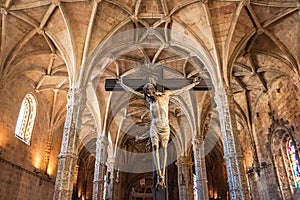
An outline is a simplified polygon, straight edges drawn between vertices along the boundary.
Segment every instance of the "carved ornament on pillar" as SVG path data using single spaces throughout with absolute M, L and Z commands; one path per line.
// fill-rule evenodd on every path
M 196 182 L 197 186 L 197 194 L 200 199 L 207 199 L 209 198 L 208 191 L 208 183 L 206 169 L 205 158 L 205 154 L 204 143 L 203 138 L 199 137 L 201 138 L 193 138 L 193 145 L 194 157 L 195 167 L 195 171 L 197 178 Z
M 219 116 L 222 117 L 222 120 L 220 120 L 221 126 L 221 131 L 232 131 L 231 117 L 230 112 L 230 103 L 233 103 L 233 98 L 231 90 L 227 88 L 227 89 L 222 88 L 217 90 L 216 90 L 214 98 L 217 105 L 217 109 L 219 113 Z
M 62 144 L 60 153 L 58 159 L 59 164 L 58 169 L 56 180 L 54 198 L 55 200 L 62 199 L 71 199 L 73 190 L 73 185 L 75 166 L 77 161 L 78 155 L 78 137 L 80 133 L 81 129 L 81 125 L 82 113 L 85 107 L 86 97 L 85 90 L 74 88 L 70 88 L 68 95 L 68 99 L 66 120 L 64 126 L 64 130 Z
M 96 143 L 96 153 L 95 168 L 94 172 L 93 191 L 93 200 L 102 200 L 103 195 L 104 181 L 105 172 L 106 168 L 105 164 L 107 159 L 107 151 L 108 141 L 107 137 L 100 133 L 99 132 L 98 137 Z
M 244 168 L 243 156 L 241 150 L 237 134 L 237 130 L 235 117 L 234 112 L 234 103 L 233 94 L 230 88 L 217 88 L 214 99 L 215 99 L 217 105 L 217 109 L 219 113 L 220 122 L 222 135 L 222 139 L 226 164 L 228 178 L 228 182 L 229 186 L 231 199 L 239 199 L 237 200 L 249 199 L 248 189 L 245 171 Z
M 115 184 L 119 183 L 119 170 L 116 170 L 118 166 L 118 164 L 116 158 L 117 157 L 109 157 L 107 163 L 107 179 L 109 179 L 109 183 L 107 187 L 106 195 L 107 199 L 115 199 L 114 195 L 115 185 Z
M 186 185 L 191 184 L 191 180 L 192 176 L 191 170 L 193 165 L 193 162 L 190 161 L 188 157 L 184 156 L 178 158 L 176 164 L 178 167 L 178 174 L 180 175 L 179 184 L 182 185 Z
M 78 137 L 80 133 L 81 129 L 82 117 L 82 113 L 85 107 L 86 100 L 86 96 L 85 91 L 75 88 L 71 88 L 68 93 L 67 113 L 64 128 L 63 142 L 62 143 L 61 154 L 64 153 L 76 153 L 78 152 L 74 151 L 77 147 Z
M 179 195 L 179 199 L 192 199 L 193 195 L 193 189 L 192 191 L 193 186 L 192 177 L 192 168 L 193 162 L 191 162 L 190 157 L 186 156 L 182 156 L 178 158 L 176 163 L 178 170 L 178 181 Z

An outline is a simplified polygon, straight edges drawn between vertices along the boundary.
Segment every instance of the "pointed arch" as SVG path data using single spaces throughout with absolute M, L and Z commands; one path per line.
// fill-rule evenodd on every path
M 271 154 L 274 164 L 274 168 L 276 173 L 280 191 L 281 195 L 283 199 L 291 199 L 294 194 L 294 188 L 296 188 L 297 178 L 299 179 L 299 174 L 295 177 L 293 173 L 293 167 L 291 161 L 291 156 L 292 151 L 289 151 L 289 147 L 295 147 L 295 141 L 292 133 L 293 129 L 286 126 L 287 122 L 281 119 L 279 120 L 275 120 L 272 125 L 270 129 L 270 134 L 269 138 L 271 143 L 270 148 L 271 146 Z M 294 148 L 294 155 L 298 162 L 298 151 Z M 296 166 L 299 168 L 299 164 L 295 162 Z M 299 169 L 298 170 L 299 173 Z
M 34 122 L 36 114 L 36 101 L 35 97 L 31 94 L 27 94 L 23 99 L 19 113 L 16 125 L 15 132 L 15 136 L 27 144 L 30 145 L 32 133 L 34 125 Z

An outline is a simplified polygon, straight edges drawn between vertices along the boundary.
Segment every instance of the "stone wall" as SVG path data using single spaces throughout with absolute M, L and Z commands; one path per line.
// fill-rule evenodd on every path
M 49 137 L 50 131 L 50 113 L 51 107 L 45 99 L 44 95 L 36 92 L 29 83 L 22 82 L 24 79 L 19 79 L 4 87 L 0 89 L 0 107 L 1 111 L 0 120 L 0 147 L 1 151 L 0 156 L 0 200 L 15 199 L 45 200 L 53 198 L 55 178 L 57 171 L 57 157 L 59 153 L 62 137 L 63 123 L 58 123 L 52 130 L 52 137 Z M 22 101 L 24 97 L 27 93 L 31 93 L 36 97 L 37 103 L 37 111 L 30 145 L 28 145 L 15 136 L 15 128 Z M 11 88 L 8 90 L 5 88 Z
M 291 80 L 285 79 L 280 79 L 273 82 L 270 89 L 265 93 L 261 93 L 258 100 L 253 113 L 253 129 L 255 142 L 257 147 L 258 158 L 260 165 L 264 162 L 266 163 L 266 167 L 259 166 L 258 173 L 256 172 L 249 176 L 249 179 L 251 183 L 253 199 L 280 199 L 281 197 L 279 186 L 272 157 L 270 135 L 271 137 L 271 126 L 274 126 L 280 119 L 286 127 L 290 129 L 294 139 L 299 142 L 299 132 L 300 128 L 299 123 L 300 111 L 298 87 Z
M 51 179 L 46 175 L 41 172 L 40 173 L 36 173 L 24 168 L 23 168 L 16 164 L 4 159 L 0 157 L 0 167 L 1 171 L 0 176 L 0 200 L 16 199 L 20 199 L 25 200 L 25 199 L 36 200 L 49 200 L 53 198 L 54 188 L 54 180 L 52 177 Z

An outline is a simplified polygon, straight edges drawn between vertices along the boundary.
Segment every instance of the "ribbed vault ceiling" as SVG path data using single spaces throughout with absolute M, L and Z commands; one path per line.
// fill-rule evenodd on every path
M 133 123 L 146 127 L 150 124 L 148 110 L 144 100 L 119 91 L 111 95 L 104 90 L 104 82 L 106 78 L 126 77 L 137 78 L 144 74 L 154 73 L 152 68 L 147 69 L 145 63 L 151 63 L 151 66 L 161 65 L 165 66 L 164 76 L 170 78 L 187 78 L 200 77 L 206 79 L 214 79 L 214 83 L 223 80 L 227 85 L 231 85 L 235 96 L 237 111 L 242 119 L 254 110 L 255 105 L 261 93 L 268 91 L 274 81 L 283 77 L 299 81 L 299 1 L 279 1 L 247 0 L 243 1 L 229 0 L 216 1 L 182 0 L 118 0 L 94 0 L 40 0 L 36 1 L 16 0 L 2 0 L 0 4 L 1 10 L 1 54 L 0 61 L 1 87 L 13 90 L 24 81 L 29 82 L 36 94 L 42 96 L 52 108 L 50 119 L 62 124 L 64 120 L 67 91 L 70 87 L 88 85 L 88 106 L 84 112 L 81 138 L 86 145 L 96 145 L 91 142 L 107 121 L 107 129 L 113 142 L 117 141 L 118 126 L 123 122 L 124 130 L 131 130 L 135 135 Z M 185 95 L 171 101 L 170 108 L 171 127 L 178 126 L 177 118 L 182 115 L 186 120 L 190 129 L 196 124 L 200 124 L 200 130 L 207 130 L 207 127 L 216 126 L 210 129 L 216 134 L 218 127 L 214 109 L 214 104 L 211 100 L 210 93 L 201 91 L 193 95 Z M 126 35 L 136 42 L 127 44 L 125 31 L 130 31 L 133 35 Z M 198 102 L 196 111 L 190 108 L 194 101 Z M 102 49 L 120 44 L 118 49 Z M 107 106 L 110 102 L 114 106 L 114 110 Z M 121 40 L 113 40 L 116 35 Z M 181 42 L 176 46 L 176 40 Z M 211 65 L 204 59 L 210 60 Z M 207 55 L 200 55 L 203 51 Z M 157 27 L 160 31 L 154 32 Z

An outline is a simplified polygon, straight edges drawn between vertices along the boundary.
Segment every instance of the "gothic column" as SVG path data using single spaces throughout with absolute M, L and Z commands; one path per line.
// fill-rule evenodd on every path
M 68 93 L 67 113 L 64 128 L 63 138 L 60 153 L 58 157 L 58 169 L 55 186 L 54 200 L 64 199 L 72 199 L 73 185 L 75 167 L 78 157 L 78 140 L 81 129 L 82 113 L 85 107 L 86 100 L 86 96 L 85 92 L 80 89 L 76 88 L 71 88 Z
M 182 156 L 178 158 L 176 163 L 178 170 L 178 180 L 179 198 L 181 200 L 193 200 L 193 189 L 192 172 L 192 168 L 193 162 L 186 156 Z
M 206 169 L 205 159 L 205 155 L 204 142 L 202 138 L 194 138 L 193 141 L 194 163 L 195 161 L 195 172 L 197 177 L 196 184 L 198 198 L 204 200 L 209 199 L 208 190 L 208 183 Z
M 104 193 L 103 195 L 104 189 L 104 177 L 106 168 L 105 164 L 107 159 L 107 150 L 108 142 L 107 137 L 103 135 L 100 133 L 98 136 L 96 143 L 96 153 L 95 168 L 94 172 L 93 191 L 93 200 L 102 200 Z
M 228 181 L 230 193 L 230 198 L 233 200 L 239 200 L 250 199 L 247 183 L 245 170 L 244 168 L 243 155 L 240 147 L 239 138 L 238 140 L 236 121 L 234 111 L 234 101 L 232 92 L 228 89 L 218 88 L 215 92 L 215 100 L 217 105 L 217 109 L 219 113 L 220 122 L 222 135 L 222 139 L 224 151 L 224 156 L 225 158 L 228 177 Z
M 119 182 L 119 172 L 120 171 L 116 170 L 117 166 L 116 158 L 114 157 L 110 157 L 107 162 L 108 169 L 107 171 L 109 175 L 109 177 L 107 174 L 107 178 L 110 180 L 107 188 L 107 199 L 115 199 L 114 191 L 115 185 L 115 184 Z

